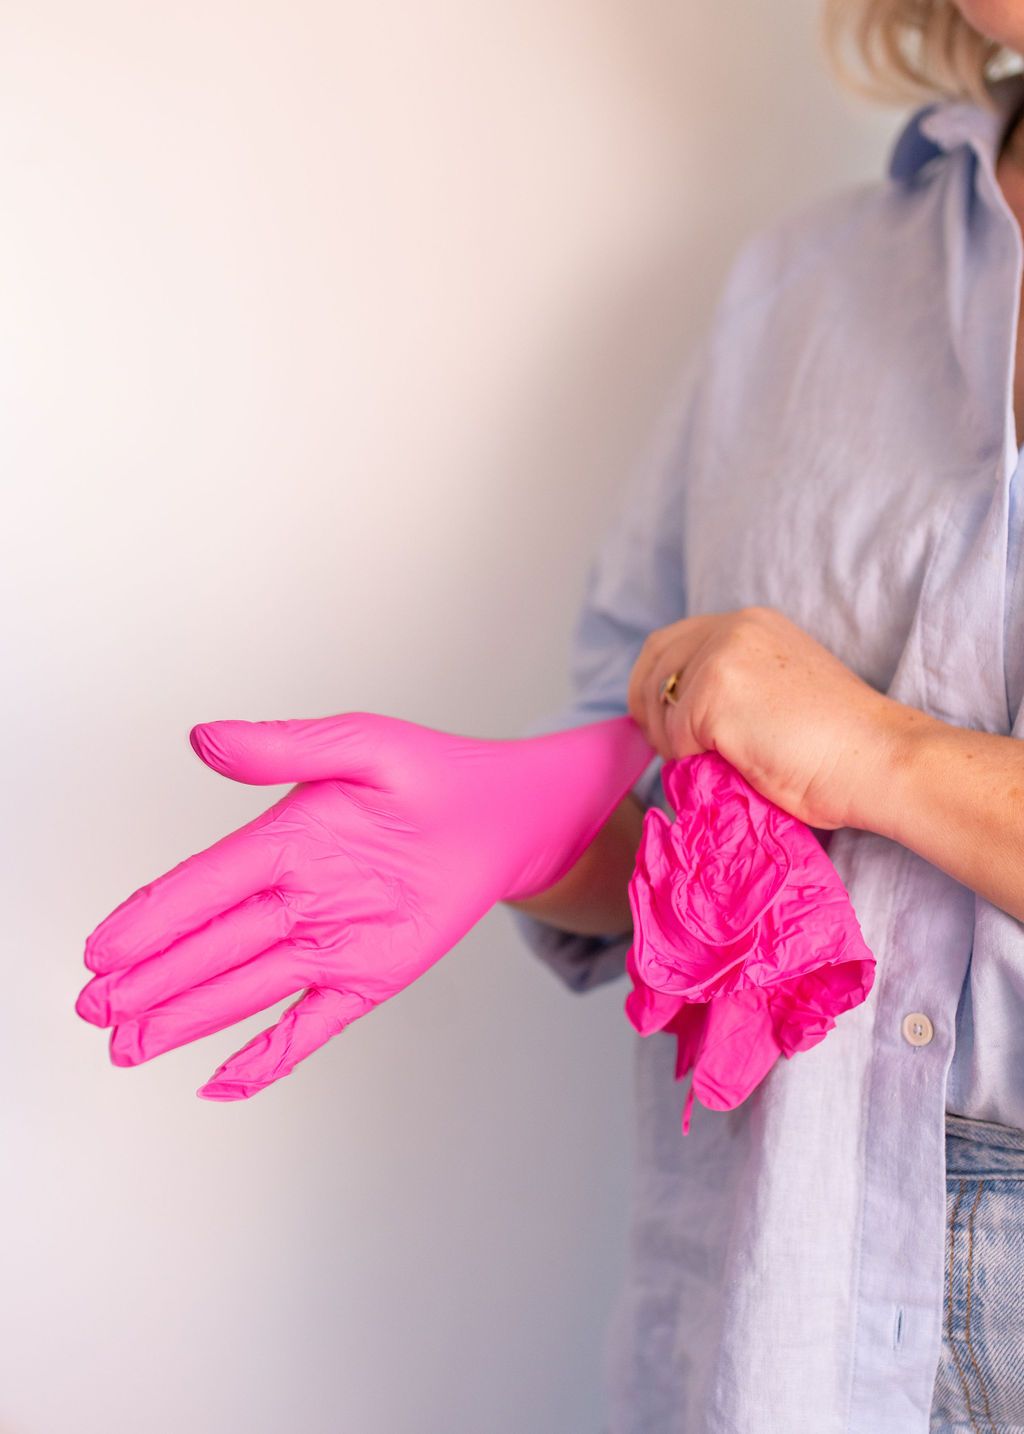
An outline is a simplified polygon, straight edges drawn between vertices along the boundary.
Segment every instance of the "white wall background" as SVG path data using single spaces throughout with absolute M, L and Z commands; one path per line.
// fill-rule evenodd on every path
M 0 1431 L 14 1434 L 598 1434 L 601 1342 L 623 1255 L 630 1147 L 629 1056 L 622 985 L 574 998 L 520 944 L 498 910 L 416 986 L 250 1104 L 207 1105 L 192 1092 L 266 1017 L 128 1072 L 108 1065 L 104 1037 L 74 1016 L 84 934 L 131 890 L 253 815 L 278 793 L 232 787 L 194 760 L 185 737 L 195 720 L 377 710 L 455 731 L 506 737 L 564 699 L 566 643 L 589 554 L 666 386 L 701 328 L 736 245 L 758 224 L 835 186 L 880 173 L 901 113 L 872 109 L 837 93 L 817 53 L 818 0 L 704 6 L 691 0 L 350 1 L 7 0 L 0 8 L 0 470 L 3 476 L 4 933 Z

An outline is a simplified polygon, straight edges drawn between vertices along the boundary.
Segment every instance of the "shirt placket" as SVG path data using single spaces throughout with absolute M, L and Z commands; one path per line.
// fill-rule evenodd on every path
M 945 1100 L 954 1046 L 956 1009 L 971 954 L 976 895 L 907 848 L 898 848 L 885 966 L 880 972 L 865 1140 L 863 1254 L 858 1295 L 858 1345 L 852 1384 L 850 1434 L 877 1431 L 883 1402 L 894 1427 L 925 1434 L 940 1347 L 945 1263 Z M 972 243 L 959 249 L 951 236 L 949 253 L 962 268 L 947 293 L 960 293 L 955 349 L 972 368 L 965 373 L 964 480 L 952 494 L 925 576 L 911 633 L 888 695 L 955 724 L 1003 734 L 1010 730 L 1005 661 L 1006 576 L 1010 482 L 1019 464 L 1011 395 L 1022 255 L 1019 234 L 999 190 L 983 138 L 969 141 L 979 168 L 971 203 Z M 893 1210 L 893 1192 L 920 1191 L 916 1201 Z

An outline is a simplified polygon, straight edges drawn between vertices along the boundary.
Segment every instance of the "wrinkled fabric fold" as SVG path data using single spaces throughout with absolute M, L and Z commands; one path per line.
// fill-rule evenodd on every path
M 872 986 L 875 964 L 843 883 L 812 829 L 766 799 L 717 751 L 665 762 L 661 776 L 675 819 L 653 806 L 646 812 L 629 894 L 635 932 L 625 963 L 633 986 L 624 1003 L 627 1018 L 642 1037 L 662 1030 L 677 1036 L 676 1080 L 694 1072 L 682 1119 L 683 1134 L 688 1132 L 694 1097 L 711 1110 L 728 1110 L 740 1104 L 766 1076 L 780 1055 L 789 1058 L 823 1040 L 841 1013 L 864 1001 Z

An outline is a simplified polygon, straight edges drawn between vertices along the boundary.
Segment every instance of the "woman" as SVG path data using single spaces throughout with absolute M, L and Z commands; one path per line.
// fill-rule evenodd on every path
M 902 129 L 883 179 L 847 188 L 756 234 L 738 255 L 661 436 L 592 567 L 573 642 L 574 700 L 534 733 L 629 709 L 663 759 L 716 748 L 770 799 L 830 835 L 828 846 L 878 964 L 874 990 L 818 1047 L 776 1067 L 743 1106 L 726 1113 L 697 1110 L 685 1141 L 678 1128 L 685 1092 L 673 1083 L 674 1043 L 663 1034 L 636 1042 L 638 1130 L 630 1265 L 608 1345 L 613 1434 L 906 1434 L 1024 1430 L 1024 663 L 1024 593 L 1020 554 L 1024 373 L 1018 333 L 1024 200 L 1024 76 L 988 72 L 1024 48 L 1024 0 L 838 0 L 828 17 L 833 44 L 852 32 L 872 67 L 932 98 Z M 655 763 L 572 870 L 548 892 L 510 905 L 524 938 L 578 991 L 620 974 L 632 931 L 626 889 L 645 807 L 662 798 Z

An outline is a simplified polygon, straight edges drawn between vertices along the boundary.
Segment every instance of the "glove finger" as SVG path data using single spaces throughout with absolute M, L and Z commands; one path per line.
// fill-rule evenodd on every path
M 640 974 L 636 962 L 635 948 L 637 944 L 635 939 L 627 951 L 625 959 L 626 972 L 633 983 L 633 990 L 625 997 L 624 1008 L 627 1018 L 638 1033 L 643 1036 L 662 1030 L 674 1019 L 685 1004 L 684 997 L 664 993 L 647 985 Z
M 187 934 L 164 951 L 128 967 L 95 977 L 81 991 L 75 1010 L 84 1019 L 100 1027 L 124 1023 L 219 974 L 239 966 L 281 941 L 290 932 L 295 916 L 276 890 L 261 892 L 207 923 L 198 931 Z
M 763 992 L 745 990 L 713 999 L 708 1005 L 705 1026 L 696 1055 L 692 1088 L 703 1105 L 716 1110 L 732 1109 L 741 1104 L 767 1074 L 782 1053 L 774 1036 L 769 1008 Z
M 105 974 L 161 953 L 185 936 L 264 889 L 275 885 L 276 845 L 260 834 L 258 828 L 265 816 L 232 833 L 187 859 L 132 894 L 102 921 L 85 941 L 84 964 L 96 974 Z
M 298 1063 L 313 1053 L 352 1022 L 371 1010 L 376 1003 L 355 992 L 313 987 L 287 1009 L 275 1025 L 262 1032 L 222 1064 L 197 1094 L 211 1100 L 230 1101 L 248 1098 L 291 1072 Z
M 309 951 L 284 941 L 238 967 L 214 977 L 142 1013 L 136 1018 L 113 1027 L 110 1043 L 110 1058 L 116 1066 L 133 1066 L 239 1022 L 294 994 L 309 978 Z
M 248 784 L 272 784 L 340 778 L 371 784 L 386 779 L 380 746 L 381 718 L 376 714 L 354 712 L 324 718 L 253 722 L 228 720 L 197 724 L 190 733 L 191 746 L 203 762 L 220 774 Z

